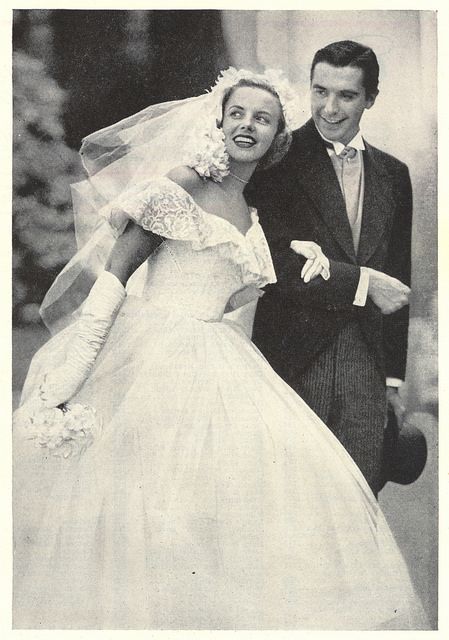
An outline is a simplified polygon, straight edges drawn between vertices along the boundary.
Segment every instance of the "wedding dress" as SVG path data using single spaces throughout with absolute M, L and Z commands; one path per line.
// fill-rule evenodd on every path
M 15 628 L 167 629 L 336 629 L 423 628 L 425 618 L 398 548 L 375 499 L 359 469 L 331 432 L 289 386 L 282 381 L 238 325 L 223 318 L 225 309 L 241 295 L 276 281 L 269 250 L 255 210 L 251 212 L 252 224 L 245 236 L 226 220 L 201 209 L 180 186 L 163 177 L 121 206 L 140 225 L 165 239 L 149 259 L 143 296 L 128 294 L 90 374 L 73 401 L 94 407 L 102 424 L 102 433 L 80 456 L 59 461 L 36 538 L 15 552 L 28 555 L 15 585 Z M 53 337 L 33 359 L 22 399 L 27 400 L 44 374 L 61 363 L 77 322 Z M 22 480 L 23 492 L 31 494 L 34 475 Z M 36 468 L 49 464 L 36 448 Z

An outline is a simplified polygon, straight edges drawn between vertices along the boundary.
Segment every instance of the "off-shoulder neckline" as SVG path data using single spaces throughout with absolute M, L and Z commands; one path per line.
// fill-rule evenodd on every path
M 238 235 L 245 239 L 246 239 L 253 229 L 259 225 L 259 219 L 257 211 L 254 207 L 248 207 L 251 220 L 251 225 L 245 233 L 241 232 L 235 225 L 225 218 L 207 211 L 200 206 L 191 195 L 189 192 L 176 182 L 167 176 L 163 176 L 163 179 L 167 180 L 185 194 L 194 206 L 202 213 L 223 223 L 228 227 L 232 228 Z

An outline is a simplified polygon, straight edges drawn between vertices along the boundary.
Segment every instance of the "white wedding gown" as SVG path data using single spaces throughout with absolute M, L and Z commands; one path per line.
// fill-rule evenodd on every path
M 244 287 L 260 287 L 275 279 L 268 247 L 254 210 L 251 229 L 244 236 L 230 222 L 201 210 L 184 190 L 164 177 L 149 185 L 144 194 L 129 202 L 129 216 L 166 239 L 149 261 L 148 273 L 142 297 L 128 295 L 91 373 L 74 400 L 95 407 L 103 423 L 103 433 L 80 457 L 59 462 L 36 539 L 16 551 L 26 568 L 15 580 L 15 628 L 192 629 L 412 629 L 425 627 L 425 616 L 414 592 L 403 559 L 375 499 L 359 469 L 334 436 L 294 391 L 284 383 L 238 326 L 222 319 L 228 300 Z M 25 400 L 32 393 L 45 371 L 63 362 L 65 347 L 76 325 L 72 325 L 51 339 L 34 358 L 24 390 Z M 36 472 L 20 482 L 25 496 L 31 495 L 39 467 L 49 463 L 36 448 Z

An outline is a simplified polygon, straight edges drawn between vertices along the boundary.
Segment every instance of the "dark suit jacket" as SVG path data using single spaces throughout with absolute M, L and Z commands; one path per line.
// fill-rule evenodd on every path
M 406 359 L 408 324 L 408 307 L 384 317 L 369 298 L 365 307 L 355 307 L 353 303 L 360 276 L 360 266 L 368 266 L 397 278 L 406 284 L 410 284 L 412 193 L 408 169 L 402 162 L 366 143 L 364 158 L 365 184 L 362 225 L 358 255 L 354 251 L 351 233 L 343 198 L 331 160 L 312 120 L 294 133 L 290 151 L 281 163 L 265 171 L 256 172 L 245 192 L 249 203 L 256 206 L 271 250 L 278 283 L 267 287 L 266 294 L 259 302 L 255 320 L 253 339 L 276 370 L 288 381 L 306 369 L 320 351 L 331 343 L 345 324 L 354 319 L 358 321 L 382 375 L 404 378 Z M 319 244 L 330 261 L 330 279 L 326 282 L 320 277 L 305 285 L 299 275 L 305 260 L 289 249 L 291 240 L 311 240 Z

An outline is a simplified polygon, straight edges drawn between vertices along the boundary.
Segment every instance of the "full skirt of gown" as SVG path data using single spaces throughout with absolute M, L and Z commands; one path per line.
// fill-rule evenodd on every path
M 376 501 L 358 467 L 330 431 L 292 389 L 280 379 L 246 335 L 230 322 L 204 322 L 131 295 L 126 300 L 89 378 L 73 401 L 94 406 L 102 422 L 102 434 L 81 456 L 59 461 L 49 460 L 37 449 L 26 455 L 35 456 L 34 469 L 16 473 L 16 499 L 31 492 L 42 467 L 52 464 L 52 486 L 45 498 L 37 536 L 26 544 L 16 535 L 19 568 L 15 581 L 14 628 L 169 629 L 424 629 L 426 622 L 402 557 Z M 27 383 L 31 388 L 42 372 L 59 364 L 74 327 L 68 327 L 43 347 L 33 362 Z

